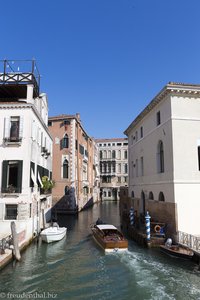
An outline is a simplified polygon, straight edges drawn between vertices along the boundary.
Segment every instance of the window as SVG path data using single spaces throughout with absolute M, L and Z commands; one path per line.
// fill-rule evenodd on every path
M 17 205 L 13 204 L 6 204 L 6 210 L 5 219 L 8 220 L 13 220 L 11 219 L 16 220 L 17 218 L 17 212 L 18 208 Z
M 134 191 L 131 192 L 131 197 L 134 198 Z
M 138 159 L 136 159 L 136 165 L 135 163 L 136 171 L 136 177 L 138 177 Z
M 118 150 L 118 159 L 121 159 L 121 150 Z
M 125 164 L 124 167 L 124 172 L 125 174 L 128 173 L 128 164 Z
M 49 127 L 52 126 L 52 121 L 48 121 L 48 125 Z
M 5 142 L 10 142 L 14 143 L 17 142 L 21 142 L 22 136 L 23 122 L 23 118 L 18 116 L 13 116 L 9 117 L 6 117 L 5 120 L 4 134 L 4 138 Z
M 160 111 L 158 111 L 156 115 L 156 118 L 157 126 L 161 124 L 161 120 Z
M 121 173 L 121 164 L 118 164 L 118 173 Z
M 121 146 L 122 144 L 121 143 L 117 143 L 117 146 Z
M 124 152 L 124 159 L 127 159 L 128 156 L 127 151 L 126 149 Z
M 116 171 L 115 163 L 113 161 L 112 168 L 112 172 L 115 173 Z
M 69 139 L 67 134 L 65 134 L 64 138 L 62 140 L 62 150 L 64 148 L 68 148 L 69 146 Z
M 140 130 L 140 138 L 144 137 L 143 136 L 143 127 L 141 125 Z
M 69 164 L 67 159 L 65 159 L 63 163 L 63 178 L 68 178 L 69 176 Z
M 108 150 L 108 158 L 111 158 L 111 150 Z
M 22 171 L 23 161 L 3 161 L 2 183 L 2 192 L 5 193 L 21 193 L 22 185 Z
M 64 120 L 63 123 L 65 126 L 68 125 L 70 125 L 70 121 L 68 120 Z
M 89 151 L 85 150 L 85 156 L 88 157 L 88 152 Z
M 162 201 L 163 201 L 164 203 L 165 199 L 163 192 L 160 192 L 159 195 L 159 199 L 157 200 Z
M 135 137 L 136 143 L 138 140 L 138 132 L 136 130 Z
M 106 195 L 106 191 L 105 192 L 104 190 L 103 195 L 105 198 L 107 194 Z
M 157 161 L 158 173 L 164 173 L 164 151 L 163 142 L 161 141 L 159 141 L 158 146 Z
M 112 150 L 112 158 L 115 159 L 116 155 L 116 154 L 115 150 Z
M 108 173 L 111 173 L 111 162 L 108 162 L 107 167 Z
M 108 191 L 108 197 L 111 197 L 111 193 L 112 192 Z
M 150 200 L 154 200 L 154 196 L 152 191 L 150 192 L 149 193 L 149 198 Z
M 80 145 L 79 146 L 79 150 L 80 154 L 84 155 L 84 146 Z
M 118 183 L 121 183 L 121 177 L 118 177 Z
M 144 168 L 143 157 L 141 157 L 140 160 L 140 175 L 143 176 L 144 174 Z
M 100 153 L 100 159 L 102 159 L 103 155 L 101 150 Z
M 131 168 L 130 173 L 133 178 L 134 176 L 134 168 L 135 166 L 133 160 L 131 163 Z

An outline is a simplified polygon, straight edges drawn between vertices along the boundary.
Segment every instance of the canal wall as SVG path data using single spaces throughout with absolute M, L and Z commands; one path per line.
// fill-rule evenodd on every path
M 151 227 L 151 234 L 155 236 L 156 232 L 155 228 L 157 224 L 165 229 L 165 234 L 166 238 L 171 237 L 175 243 L 177 240 L 177 209 L 175 203 L 169 203 L 165 202 L 146 199 L 143 202 L 143 206 L 141 211 L 141 205 L 142 199 L 132 197 L 128 197 L 128 188 L 123 186 L 120 190 L 120 221 L 123 227 L 130 223 L 130 218 L 129 214 L 132 207 L 134 211 L 134 226 L 136 231 L 141 231 L 145 230 L 144 226 L 145 222 L 145 215 L 147 211 L 151 217 L 150 221 Z
M 0 270 L 1 270 L 7 265 L 13 261 L 15 260 L 14 254 L 13 253 L 14 249 L 7 249 L 6 247 L 4 254 L 0 254 Z M 29 239 L 20 243 L 19 244 L 19 248 L 20 252 L 22 252 L 31 244 L 34 239 L 35 238 L 29 238 Z

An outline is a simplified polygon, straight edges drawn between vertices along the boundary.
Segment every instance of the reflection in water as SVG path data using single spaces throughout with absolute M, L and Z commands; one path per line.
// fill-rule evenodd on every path
M 59 216 L 58 220 L 59 226 L 66 226 L 68 229 L 67 236 L 62 240 L 54 244 L 38 243 L 34 242 L 22 255 L 22 261 L 17 263 L 14 268 L 11 264 L 1 271 L 0 291 L 6 293 L 10 292 L 21 293 L 25 292 L 30 293 L 41 293 L 45 292 L 57 294 L 55 299 L 91 299 L 100 300 L 109 299 L 119 300 L 138 299 L 187 299 L 200 299 L 200 287 L 199 285 L 200 273 L 197 266 L 190 262 L 170 258 L 159 251 L 154 249 L 150 250 L 142 248 L 132 241 L 129 241 L 129 250 L 123 253 L 105 254 L 96 244 L 92 238 L 90 230 L 90 224 L 95 222 L 98 217 L 120 228 L 118 203 L 105 202 L 85 211 L 81 212 L 78 216 Z

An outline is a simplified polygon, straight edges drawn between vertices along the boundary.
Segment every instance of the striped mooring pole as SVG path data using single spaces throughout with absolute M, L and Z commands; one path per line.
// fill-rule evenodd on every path
M 151 218 L 148 211 L 147 212 L 145 217 L 146 225 L 146 236 L 147 242 L 149 242 L 151 238 L 150 235 L 150 220 Z
M 133 226 L 134 224 L 134 209 L 132 206 L 130 209 L 129 215 L 130 221 L 130 225 Z

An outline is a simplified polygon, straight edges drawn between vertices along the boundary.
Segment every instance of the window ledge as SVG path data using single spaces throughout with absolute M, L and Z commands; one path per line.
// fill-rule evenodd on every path
M 20 196 L 20 193 L 1 193 L 1 196 L 6 197 L 15 197 L 16 198 Z

